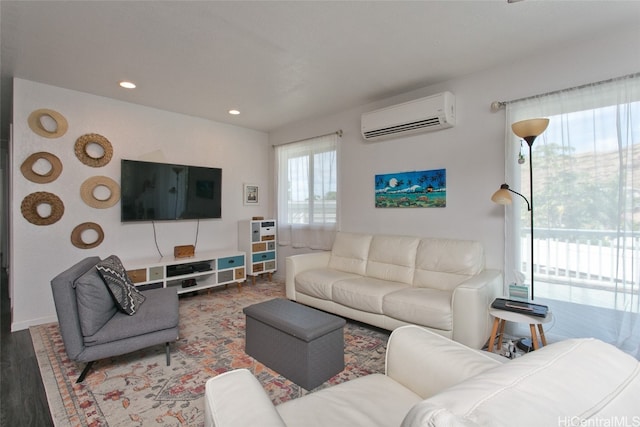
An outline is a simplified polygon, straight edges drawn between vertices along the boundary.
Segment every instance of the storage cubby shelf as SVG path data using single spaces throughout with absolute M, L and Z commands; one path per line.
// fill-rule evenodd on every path
M 272 273 L 276 271 L 277 267 L 277 232 L 276 221 L 271 219 L 261 220 L 249 220 L 239 221 L 238 226 L 238 248 L 248 254 L 247 259 L 247 275 L 251 276 L 255 285 L 256 276 L 267 273 L 270 281 L 272 279 Z

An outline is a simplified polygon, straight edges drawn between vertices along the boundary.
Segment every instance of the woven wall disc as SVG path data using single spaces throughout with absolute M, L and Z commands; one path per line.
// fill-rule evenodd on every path
M 120 186 L 112 179 L 105 176 L 95 176 L 89 178 L 82 183 L 80 190 L 82 200 L 88 205 L 94 208 L 103 209 L 108 208 L 116 204 L 120 199 Z M 100 199 L 96 197 L 94 193 L 96 188 L 102 185 L 108 189 L 110 193 L 108 199 Z
M 53 181 L 59 177 L 62 171 L 63 167 L 59 158 L 52 153 L 44 152 L 38 152 L 30 155 L 22 164 L 20 169 L 23 175 L 29 180 L 36 183 L 48 183 Z M 51 168 L 46 174 L 40 174 L 34 171 L 33 168 L 34 164 L 41 159 L 45 160 L 51 164 Z
M 74 246 L 83 249 L 90 249 L 96 247 L 101 244 L 104 239 L 104 234 L 103 230 L 99 224 L 91 222 L 86 222 L 76 226 L 73 230 L 71 234 L 71 241 Z M 98 235 L 97 239 L 94 242 L 88 243 L 82 240 L 82 233 L 87 230 L 91 230 L 95 231 Z
M 74 148 L 75 153 L 78 159 L 84 164 L 93 167 L 102 167 L 109 163 L 113 154 L 113 149 L 111 144 L 108 139 L 101 135 L 93 133 L 89 134 L 85 134 L 77 139 Z M 102 147 L 104 154 L 100 157 L 96 158 L 89 155 L 87 151 L 88 145 L 94 143 Z
M 64 116 L 56 111 L 48 109 L 39 109 L 34 111 L 29 115 L 28 120 L 29 126 L 34 133 L 47 138 L 57 138 L 62 136 L 67 132 L 68 126 L 68 122 Z M 56 124 L 55 130 L 51 131 L 45 128 L 42 123 L 42 117 L 50 117 Z
M 54 194 L 47 192 L 36 192 L 28 195 L 24 198 L 21 204 L 21 212 L 25 219 L 31 223 L 37 225 L 50 225 L 58 221 L 63 216 L 64 210 L 64 205 L 61 199 Z M 42 204 L 50 205 L 51 209 L 50 215 L 46 217 L 41 216 L 38 212 L 37 207 Z

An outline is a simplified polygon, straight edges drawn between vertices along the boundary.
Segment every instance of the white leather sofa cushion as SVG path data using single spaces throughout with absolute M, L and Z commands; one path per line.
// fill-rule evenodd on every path
M 352 308 L 366 312 L 379 314 L 383 314 L 383 297 L 387 294 L 408 287 L 409 285 L 402 283 L 383 280 L 367 277 L 351 279 L 340 281 L 334 283 L 332 293 L 334 302 Z
M 382 310 L 385 315 L 401 320 L 408 323 L 423 325 L 436 329 L 450 331 L 453 329 L 452 320 L 452 306 L 451 302 L 452 292 L 443 290 L 411 287 L 387 294 L 383 298 Z
M 372 235 L 365 234 L 341 232 L 336 234 L 331 252 L 331 256 L 329 262 L 329 268 L 345 272 L 361 275 L 365 275 L 366 270 L 367 258 Z
M 420 402 L 422 398 L 397 382 L 382 374 L 374 374 L 359 378 L 355 381 L 350 381 L 306 395 L 303 399 L 298 399 L 278 405 L 276 409 L 287 427 L 363 426 L 378 427 L 398 426 L 402 422 L 402 418 L 416 403 Z
M 335 282 L 342 280 L 351 279 L 360 277 L 359 275 L 331 269 L 315 269 L 305 271 L 298 274 L 295 278 L 297 291 L 307 295 L 326 300 L 332 300 L 333 296 L 332 287 Z
M 412 284 L 415 269 L 416 253 L 420 239 L 415 237 L 405 236 L 393 236 L 375 235 L 371 241 L 366 270 L 366 276 L 391 281 Z
M 206 382 L 204 399 L 205 409 L 205 427 L 236 426 L 287 427 L 280 417 L 260 383 L 248 369 L 237 369 L 220 374 L 215 377 L 215 381 L 211 379 Z M 251 402 L 251 410 L 247 410 L 247 402 Z
M 457 426 L 489 426 L 493 427 L 518 425 L 528 427 L 567 425 L 631 425 L 627 424 L 612 424 L 616 422 L 639 420 L 640 413 L 637 404 L 640 393 L 640 366 L 636 359 L 610 345 L 594 339 L 575 339 L 555 343 L 496 368 L 490 369 L 466 381 L 453 386 L 414 406 L 402 423 L 402 427 L 418 427 L 438 425 Z
M 476 241 L 446 239 L 422 238 L 416 251 L 415 270 L 413 285 L 419 287 L 426 287 L 444 290 L 452 290 L 459 284 L 482 271 L 484 267 L 484 253 L 482 245 Z

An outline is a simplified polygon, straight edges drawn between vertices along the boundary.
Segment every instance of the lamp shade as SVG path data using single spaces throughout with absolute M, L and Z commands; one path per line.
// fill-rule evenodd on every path
M 512 130 L 515 135 L 521 138 L 525 139 L 528 137 L 536 137 L 543 133 L 548 126 L 549 122 L 549 118 L 538 118 L 534 119 L 530 119 L 517 122 L 512 124 Z
M 503 205 L 507 205 L 512 203 L 512 198 L 510 194 L 508 184 L 504 184 L 492 195 L 491 200 L 495 203 Z

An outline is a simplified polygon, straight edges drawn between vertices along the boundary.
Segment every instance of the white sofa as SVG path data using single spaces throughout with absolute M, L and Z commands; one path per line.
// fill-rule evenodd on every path
M 640 364 L 636 359 L 610 345 L 594 339 L 574 339 L 551 344 L 519 358 L 511 360 L 467 347 L 420 327 L 407 325 L 393 331 L 389 340 L 386 356 L 386 373 L 365 376 L 274 406 L 258 381 L 247 369 L 234 370 L 207 380 L 205 395 L 205 427 L 260 427 L 367 427 L 510 426 L 599 426 L 610 425 L 631 426 L 640 424 Z
M 488 310 L 492 301 L 502 293 L 502 273 L 498 270 L 485 269 L 483 245 L 476 241 L 338 232 L 331 250 L 291 256 L 286 258 L 286 296 L 291 300 L 342 316 L 389 330 L 408 324 L 420 325 L 473 348 L 483 348 L 491 332 L 491 320 Z

